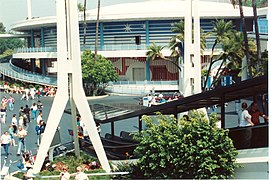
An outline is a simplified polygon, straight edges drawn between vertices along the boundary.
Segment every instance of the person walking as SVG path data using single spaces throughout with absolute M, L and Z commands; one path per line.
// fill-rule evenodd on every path
M 37 116 L 37 112 L 38 108 L 35 102 L 34 102 L 31 107 L 30 107 L 33 120 L 36 120 Z
M 38 147 L 40 143 L 44 132 L 45 130 L 46 125 L 44 121 L 42 120 L 40 120 L 39 124 L 37 124 L 35 128 L 37 136 L 37 145 Z
M 42 112 L 40 112 L 36 120 L 38 125 L 42 119 L 43 121 L 43 119 L 42 115 L 43 117 Z
M 23 111 L 27 118 L 28 124 L 30 121 L 30 112 L 31 110 L 28 105 L 25 105 L 25 107 Z M 26 121 L 25 124 L 27 123 Z
M 7 104 L 6 103 L 2 103 L 1 105 L 0 114 L 0 118 L 2 123 L 5 124 L 6 122 L 6 115 L 7 117 L 6 113 L 7 111 L 6 106 Z
M 42 102 L 39 100 L 38 99 L 37 107 L 40 113 L 42 112 L 43 106 Z
M 8 133 L 9 133 L 11 139 L 10 144 L 10 146 L 17 146 L 15 142 L 14 135 L 14 130 L 13 125 L 9 125 Z
M 19 126 L 17 135 L 19 139 L 19 140 L 18 144 L 19 143 L 17 152 L 17 156 L 20 156 L 21 152 L 25 152 L 26 150 L 25 142 L 25 138 L 27 135 L 27 131 L 22 128 L 24 127 L 20 126 Z
M 9 131 L 5 131 L 3 135 L 1 137 L 1 146 L 3 146 L 5 153 L 5 159 L 9 158 L 8 157 L 9 152 L 8 154 L 8 152 L 11 140 L 11 138 L 8 132 Z
M 18 122 L 16 116 L 18 115 L 14 114 L 13 115 L 13 116 L 11 120 L 11 124 L 13 127 L 13 133 L 17 133 L 18 126 Z
M 23 94 L 21 98 L 21 100 L 26 99 L 28 102 L 29 98 L 29 94 L 30 90 L 26 87 L 24 90 Z
M 12 111 L 14 110 L 14 106 L 15 100 L 12 96 L 11 94 L 8 100 L 8 102 L 9 110 Z

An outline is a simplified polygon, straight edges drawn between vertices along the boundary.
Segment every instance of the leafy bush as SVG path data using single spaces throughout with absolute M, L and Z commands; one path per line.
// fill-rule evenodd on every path
M 177 178 L 206 179 L 222 179 L 231 178 L 237 165 L 235 162 L 237 153 L 230 138 L 228 136 L 228 131 L 218 128 L 214 125 L 210 125 L 208 121 L 204 117 L 204 113 L 190 112 L 189 121 L 184 118 L 177 123 L 177 120 L 172 116 L 164 116 L 160 114 L 157 118 L 158 123 L 154 123 L 154 119 L 145 115 L 142 119 L 146 122 L 146 128 L 147 129 L 135 134 L 135 139 L 140 142 L 138 146 L 135 150 L 135 154 L 139 157 L 141 157 L 136 164 L 137 168 L 143 176 L 142 178 Z M 216 117 L 211 117 L 214 122 Z

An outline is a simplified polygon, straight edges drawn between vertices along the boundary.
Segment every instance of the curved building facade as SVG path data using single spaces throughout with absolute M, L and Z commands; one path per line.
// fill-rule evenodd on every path
M 98 53 L 101 54 L 112 61 L 116 70 L 120 76 L 121 80 L 139 81 L 146 80 L 178 80 L 178 69 L 171 63 L 162 60 L 158 60 L 151 62 L 146 62 L 146 51 L 149 44 L 154 43 L 164 46 L 167 46 L 173 34 L 171 30 L 171 24 L 184 19 L 185 6 L 183 0 L 152 0 L 144 2 L 120 4 L 110 6 L 102 7 L 100 11 Z M 27 38 L 27 48 L 17 49 L 13 57 L 15 62 L 19 63 L 26 60 L 30 63 L 31 71 L 37 71 L 44 75 L 54 75 L 56 71 L 57 63 L 56 43 L 57 39 L 56 34 L 56 16 L 51 17 L 35 18 L 31 18 L 18 22 L 12 26 L 12 30 L 29 35 Z M 200 1 L 199 9 L 200 21 L 200 25 L 204 32 L 210 32 L 213 27 L 212 22 L 218 19 L 232 20 L 236 29 L 240 31 L 241 23 L 238 7 L 234 8 L 231 4 L 227 3 Z M 96 17 L 97 9 L 87 11 L 86 42 L 86 48 L 94 51 L 96 23 Z M 211 47 L 214 41 L 215 36 L 209 36 L 206 41 L 207 47 L 202 57 L 202 67 L 206 66 L 208 62 Z M 252 8 L 244 7 L 244 13 L 246 17 L 248 31 L 252 31 L 253 27 L 252 18 L 253 15 Z M 84 30 L 83 21 L 83 13 L 79 13 L 79 27 L 80 34 L 81 50 L 84 50 L 83 43 Z M 169 56 L 170 52 L 166 47 L 163 52 L 165 56 Z

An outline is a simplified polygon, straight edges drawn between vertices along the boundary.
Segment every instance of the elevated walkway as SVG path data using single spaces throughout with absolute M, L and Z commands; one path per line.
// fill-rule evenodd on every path
M 2 75 L 18 80 L 25 82 L 38 84 L 42 85 L 53 86 L 57 86 L 57 79 L 53 77 L 43 76 L 39 74 L 32 73 L 16 66 L 10 63 L 10 59 L 13 57 L 9 56 L 8 58 L 10 58 L 8 61 L 7 58 L 0 59 L 0 71 Z

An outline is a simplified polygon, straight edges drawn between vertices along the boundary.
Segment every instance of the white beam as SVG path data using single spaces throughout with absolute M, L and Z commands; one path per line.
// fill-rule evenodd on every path
M 27 5 L 28 17 L 27 15 L 28 19 L 32 19 L 32 9 L 31 0 L 27 0 Z
M 106 172 L 110 172 L 110 167 L 100 138 L 91 112 L 83 88 L 82 82 L 81 59 L 80 52 L 79 31 L 77 5 L 77 1 L 63 0 L 57 0 L 57 43 L 58 73 L 57 71 L 58 79 L 58 90 L 52 105 L 45 130 L 33 169 L 34 173 L 38 173 L 40 171 L 54 136 L 56 129 L 59 124 L 61 118 L 69 98 L 69 89 L 77 93 L 72 93 L 71 98 L 71 103 L 75 102 L 76 105 L 88 132 L 89 132 L 90 138 L 102 167 Z M 68 82 L 68 76 L 72 78 L 70 89 Z M 75 119 L 71 120 L 75 122 Z M 75 137 L 78 134 L 74 134 Z

